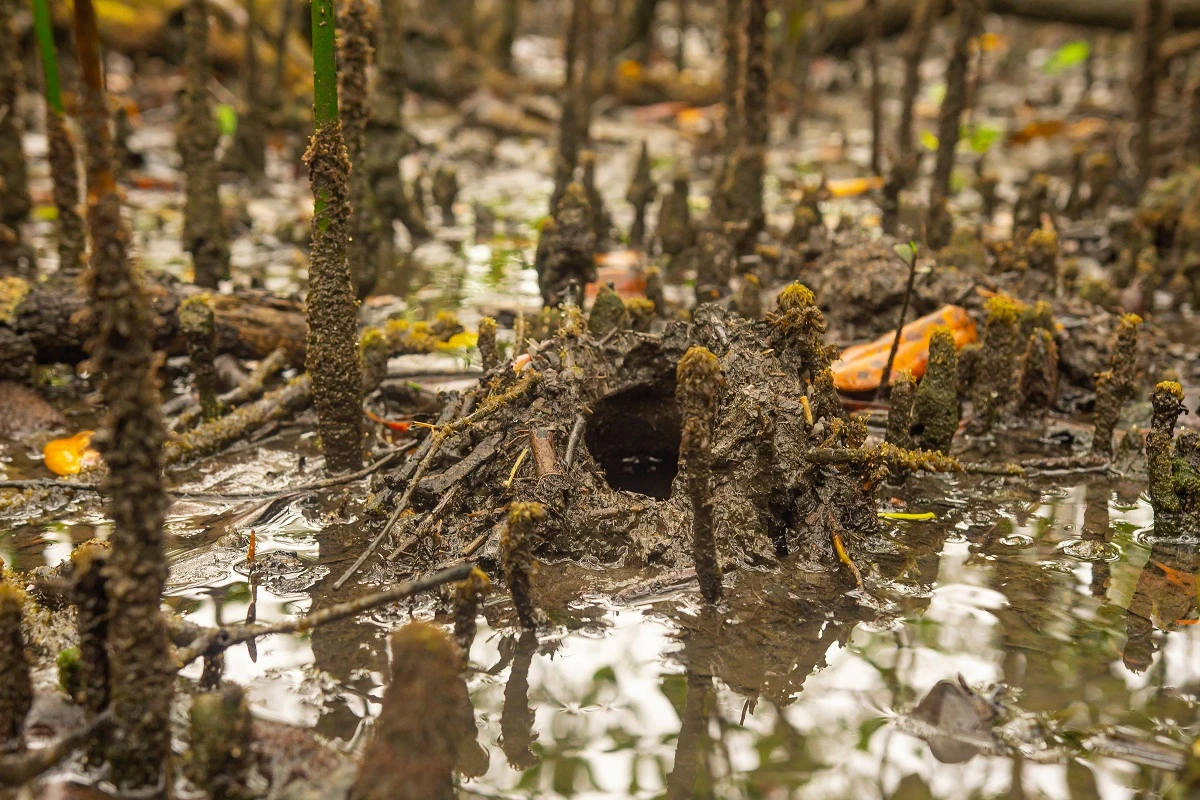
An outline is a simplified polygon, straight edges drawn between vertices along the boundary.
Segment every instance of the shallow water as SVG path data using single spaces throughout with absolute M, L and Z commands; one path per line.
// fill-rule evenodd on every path
M 1200 644 L 1195 627 L 1196 559 L 1153 544 L 1152 513 L 1143 499 L 1118 496 L 1126 488 L 1101 477 L 1049 488 L 1021 482 L 921 479 L 900 490 L 910 511 L 935 511 L 935 521 L 895 523 L 888 536 L 904 546 L 856 556 L 869 576 L 865 595 L 837 575 L 809 575 L 786 563 L 778 572 L 727 575 L 727 601 L 716 614 L 702 611 L 694 585 L 617 602 L 646 575 L 565 567 L 541 571 L 542 598 L 556 625 L 539 640 L 520 637 L 510 625 L 506 598 L 493 597 L 472 649 L 469 685 L 482 745 L 490 755 L 486 775 L 462 783 L 463 797 L 983 797 L 1022 788 L 1026 796 L 1119 798 L 1156 795 L 1172 778 L 1131 758 L 1055 758 L 1047 749 L 1116 727 L 1185 743 L 1195 737 Z M 348 526 L 327 524 L 328 497 L 269 504 L 249 501 L 222 515 L 211 501 L 177 505 L 172 518 L 173 569 L 168 603 L 201 625 L 243 621 L 252 597 L 244 561 L 244 535 L 253 523 L 260 565 L 270 565 L 255 592 L 257 619 L 267 623 L 334 602 L 331 583 L 344 567 Z M 226 654 L 226 676 L 245 685 L 257 715 L 311 728 L 340 748 L 360 746 L 378 709 L 387 675 L 386 632 L 409 617 L 430 618 L 435 612 L 427 602 L 321 628 L 310 635 L 270 637 Z M 970 685 L 1003 684 L 1003 704 L 1022 721 L 1024 758 L 981 752 L 962 763 L 943 763 L 902 717 L 938 682 L 960 676 Z M 0 538 L 0 557 L 22 569 L 63 559 L 74 542 L 105 530 L 70 517 L 32 524 Z

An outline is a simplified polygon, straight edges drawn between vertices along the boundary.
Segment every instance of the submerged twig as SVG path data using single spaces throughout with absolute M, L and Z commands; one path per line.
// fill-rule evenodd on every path
M 0 786 L 11 787 L 20 786 L 53 767 L 82 746 L 111 722 L 111 712 L 107 711 L 92 720 L 81 728 L 63 736 L 49 746 L 35 750 L 28 750 L 10 755 L 0 756 Z
M 435 573 L 414 581 L 400 583 L 385 590 L 331 606 L 294 619 L 268 624 L 253 624 L 202 630 L 198 638 L 175 655 L 180 669 L 200 657 L 225 650 L 234 645 L 269 635 L 299 633 L 310 631 L 320 626 L 362 613 L 467 577 L 476 566 L 472 563 L 465 563 Z

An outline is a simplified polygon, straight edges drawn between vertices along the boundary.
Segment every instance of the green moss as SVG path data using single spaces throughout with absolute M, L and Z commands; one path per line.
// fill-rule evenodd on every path
M 940 326 L 931 333 L 929 357 L 926 372 L 917 389 L 915 403 L 915 426 L 919 432 L 917 436 L 918 442 L 923 449 L 948 452 L 959 424 L 958 393 L 958 356 L 952 331 L 948 327 Z
M 588 331 L 595 336 L 602 336 L 616 329 L 627 329 L 630 325 L 630 320 L 624 304 L 613 288 L 612 284 L 604 284 L 600 288 L 589 314 L 588 321 Z
M 693 518 L 692 552 L 703 598 L 710 603 L 719 602 L 722 594 L 721 573 L 717 558 L 712 502 L 711 472 L 712 468 L 712 440 L 716 423 L 719 399 L 724 380 L 719 360 L 708 348 L 693 346 L 681 358 L 677 367 L 676 398 L 680 406 L 682 425 L 680 452 L 681 467 L 685 474 Z
M 532 582 L 536 567 L 533 552 L 538 527 L 545 521 L 547 514 L 545 506 L 534 502 L 515 502 L 510 505 L 505 529 L 501 535 L 500 544 L 501 562 L 517 616 L 522 627 L 529 630 L 535 630 L 543 615 L 534 600 Z
M 60 651 L 56 659 L 56 665 L 58 677 L 58 684 L 64 693 L 74 699 L 79 698 L 82 686 L 82 667 L 80 661 L 80 647 L 72 647 Z

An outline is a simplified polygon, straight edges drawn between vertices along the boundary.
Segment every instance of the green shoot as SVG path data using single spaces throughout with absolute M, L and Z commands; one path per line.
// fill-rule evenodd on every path
M 34 20 L 35 30 L 43 64 L 45 97 L 52 110 L 59 114 L 65 114 L 61 93 L 61 88 L 53 32 L 53 27 L 48 0 L 33 0 Z

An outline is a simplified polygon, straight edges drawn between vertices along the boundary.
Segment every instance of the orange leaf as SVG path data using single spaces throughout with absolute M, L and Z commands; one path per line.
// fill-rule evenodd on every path
M 43 449 L 44 464 L 57 475 L 64 476 L 77 474 L 85 468 L 100 463 L 100 454 L 89 445 L 94 432 L 86 429 L 70 437 L 54 440 L 46 444 Z
M 933 329 L 946 325 L 953 333 L 956 346 L 960 347 L 976 340 L 976 326 L 967 311 L 959 306 L 947 305 L 935 312 L 920 318 L 903 327 L 889 382 L 902 370 L 908 369 L 917 379 L 924 375 L 928 359 L 928 342 Z M 833 364 L 834 383 L 840 391 L 863 392 L 879 388 L 895 336 L 894 330 L 871 342 L 850 347 L 843 351 L 841 359 Z

